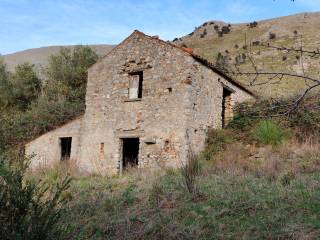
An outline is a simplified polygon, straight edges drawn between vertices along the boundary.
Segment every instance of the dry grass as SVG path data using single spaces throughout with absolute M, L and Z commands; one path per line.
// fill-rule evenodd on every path
M 253 145 L 245 145 L 241 143 L 233 143 L 228 146 L 225 151 L 221 152 L 214 157 L 214 163 L 206 163 L 215 171 L 223 171 L 233 175 L 240 175 L 253 174 L 257 176 L 267 176 L 274 179 L 291 171 L 294 174 L 309 173 L 313 173 L 320 170 L 320 144 L 317 142 L 309 141 L 302 143 L 295 141 L 290 141 L 283 144 L 276 148 L 269 146 L 260 147 Z

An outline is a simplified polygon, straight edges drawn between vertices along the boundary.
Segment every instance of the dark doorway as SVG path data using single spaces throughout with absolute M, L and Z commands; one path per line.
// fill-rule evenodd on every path
M 70 159 L 71 153 L 72 137 L 62 137 L 64 138 L 60 138 L 61 155 L 61 159 L 62 161 Z
M 232 91 L 224 87 L 223 90 L 222 110 L 222 127 L 225 127 L 228 123 L 230 120 L 232 116 L 232 113 L 231 98 Z
M 138 165 L 139 151 L 139 138 L 124 138 L 122 139 L 123 143 L 122 158 L 123 170 L 127 169 L 129 167 L 133 167 Z

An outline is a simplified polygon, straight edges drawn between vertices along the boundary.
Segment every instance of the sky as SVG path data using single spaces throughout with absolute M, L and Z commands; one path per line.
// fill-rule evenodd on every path
M 117 44 L 137 29 L 149 35 L 158 35 L 165 40 L 170 40 L 187 34 L 193 31 L 195 27 L 209 20 L 221 20 L 232 23 L 248 22 L 305 12 L 320 11 L 320 0 L 276 0 L 148 0 L 20 0 L 0 0 L 0 54 L 6 54 L 31 48 L 56 45 L 93 44 Z

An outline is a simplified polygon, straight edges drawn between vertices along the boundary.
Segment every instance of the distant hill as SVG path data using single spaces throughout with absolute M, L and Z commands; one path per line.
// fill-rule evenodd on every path
M 27 62 L 34 64 L 37 70 L 38 70 L 42 69 L 40 68 L 47 65 L 48 61 L 50 55 L 58 53 L 61 47 L 64 47 L 71 48 L 75 46 L 51 46 L 49 47 L 44 47 L 26 50 L 10 54 L 4 55 L 3 57 L 10 71 L 14 70 L 15 66 L 22 63 Z M 100 57 L 105 55 L 115 46 L 113 45 L 102 44 L 100 45 L 88 45 L 93 48 Z
M 242 59 L 244 53 L 250 53 L 254 58 L 260 70 L 295 72 L 302 74 L 302 64 L 303 62 L 304 73 L 318 77 L 320 72 L 319 58 L 312 58 L 308 57 L 301 60 L 297 53 L 285 55 L 278 51 L 260 45 L 267 44 L 278 46 L 294 47 L 299 48 L 302 46 L 308 50 L 320 48 L 320 33 L 319 29 L 320 23 L 320 13 L 303 13 L 294 15 L 266 20 L 248 23 L 235 24 L 218 21 L 209 21 L 194 29 L 195 30 L 186 36 L 174 40 L 174 44 L 183 45 L 193 48 L 196 53 L 211 61 L 215 62 L 219 53 L 226 57 L 232 65 L 238 60 L 239 66 L 245 69 L 250 69 L 251 63 L 246 59 Z M 275 96 L 291 94 L 301 90 L 305 86 L 303 81 L 292 80 L 278 84 L 267 86 L 263 85 L 249 88 L 266 96 Z M 239 78 L 244 84 L 248 84 L 248 78 Z

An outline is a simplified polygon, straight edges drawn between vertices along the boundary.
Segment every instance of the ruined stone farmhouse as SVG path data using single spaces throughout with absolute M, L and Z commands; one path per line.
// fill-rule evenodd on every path
M 253 94 L 248 90 L 221 72 L 206 60 L 194 54 L 190 49 L 179 47 L 154 37 L 148 36 L 136 30 L 132 34 L 88 70 L 88 79 L 86 97 L 86 110 L 83 116 L 41 136 L 26 145 L 26 155 L 34 154 L 31 167 L 47 167 L 66 161 L 75 166 L 81 171 L 87 173 L 114 174 L 120 173 L 129 167 L 174 167 L 181 166 L 186 159 L 189 150 L 198 152 L 203 148 L 208 128 L 220 128 L 232 118 L 232 109 L 235 103 L 244 101 L 253 98 Z

